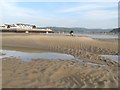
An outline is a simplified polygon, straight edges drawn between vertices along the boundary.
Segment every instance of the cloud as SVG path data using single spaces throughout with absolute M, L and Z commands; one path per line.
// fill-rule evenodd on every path
M 117 9 L 118 8 L 118 4 L 116 3 L 104 3 L 106 2 L 98 3 L 93 2 L 91 3 L 85 3 L 78 5 L 80 6 L 76 6 L 72 7 L 74 6 L 68 8 L 66 7 L 59 11 L 62 13 L 74 12 L 83 11 L 88 11 L 99 10 L 103 10 L 107 8 L 116 8 Z
M 78 6 L 65 7 L 58 12 L 61 13 L 65 13 L 67 14 L 72 13 L 77 15 L 77 17 L 80 17 L 83 21 L 83 19 L 85 20 L 96 21 L 100 22 L 98 21 L 113 20 L 111 19 L 115 20 L 114 19 L 116 20 L 118 17 L 118 4 L 116 3 L 107 3 L 103 2 L 105 3 L 85 3 L 77 5 Z
M 97 10 L 95 11 L 87 12 L 84 14 L 84 18 L 89 20 L 103 21 L 107 20 L 116 19 L 118 18 L 118 12 L 117 11 L 113 11 L 99 10 L 100 11 Z M 85 18 L 85 17 L 86 17 L 87 18 Z
M 46 16 L 42 10 L 38 10 L 40 11 L 33 9 L 35 8 L 32 9 L 18 6 L 18 4 L 17 6 L 18 2 L 11 2 L 4 0 L 2 0 L 0 3 L 0 8 L 1 8 L 0 12 L 1 10 L 0 14 L 2 19 L 0 23 L 0 24 L 3 23 L 1 24 L 6 23 L 19 23 L 17 22 L 30 23 L 28 22 L 32 23 L 36 23 L 37 22 L 38 24 L 38 20 L 40 23 L 40 21 L 44 21 L 51 20 L 51 18 L 47 17 Z
M 6 0 L 4 1 L 17 2 L 119 2 L 119 0 Z
M 2 1 L 0 5 L 2 9 L 2 14 L 4 15 L 8 15 L 9 18 L 9 16 L 20 17 L 24 17 L 24 18 L 28 17 L 32 17 L 32 14 L 36 12 L 34 10 L 26 9 L 28 8 L 18 7 L 16 4 L 16 2 L 12 2 Z
M 35 24 L 39 26 L 68 26 L 75 27 L 73 26 L 86 27 L 115 27 L 117 22 L 117 20 L 116 20 L 118 16 L 117 11 L 117 3 L 103 3 L 103 1 L 100 5 L 100 3 L 92 3 L 94 2 L 88 3 L 89 2 L 82 3 L 78 3 L 74 5 L 73 3 L 49 3 L 50 5 L 53 9 L 54 10 L 50 11 L 52 9 L 48 9 L 47 5 L 44 3 L 46 7 L 40 7 L 42 3 L 37 3 L 40 4 L 37 10 L 33 7 L 32 6 L 30 8 L 21 6 L 20 7 L 19 2 L 15 2 L 14 0 L 10 1 L 2 0 L 4 1 L 0 1 L 0 7 L 2 12 L 0 12 L 0 18 L 2 17 L 3 24 L 4 23 L 17 23 L 21 22 L 22 23 L 26 23 Z M 56 8 L 57 5 L 61 6 L 60 8 Z M 33 6 L 34 6 L 35 3 L 32 3 Z M 29 7 L 29 2 L 28 5 Z M 104 0 L 106 1 L 108 0 Z M 95 23 L 92 23 L 93 22 Z M 98 25 L 95 25 L 96 24 Z

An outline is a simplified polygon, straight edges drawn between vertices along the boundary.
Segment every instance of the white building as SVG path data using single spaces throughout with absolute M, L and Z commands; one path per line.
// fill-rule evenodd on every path
M 37 27 L 35 25 L 23 24 L 15 24 L 16 28 L 21 29 L 33 29 Z
M 5 24 L 1 26 L 0 25 L 0 29 L 7 29 L 7 26 L 9 26 Z
M 12 25 L 8 24 L 3 24 L 5 25 L 0 26 L 0 30 L 5 31 L 6 30 L 7 31 L 11 30 L 9 31 L 25 31 L 26 32 L 27 31 L 36 32 L 34 31 L 38 32 L 36 31 L 40 32 L 44 32 L 49 33 L 47 32 L 52 32 L 52 30 L 51 29 L 47 29 L 43 28 L 45 29 L 39 28 L 38 29 L 35 25 L 25 24 L 10 24 Z
M 0 28 L 5 29 L 33 29 L 37 27 L 35 25 L 23 24 L 10 24 L 12 25 L 8 24 L 3 24 L 5 25 L 0 26 Z

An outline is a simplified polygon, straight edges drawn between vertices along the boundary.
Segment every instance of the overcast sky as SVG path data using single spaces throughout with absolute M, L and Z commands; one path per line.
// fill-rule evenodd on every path
M 74 2 L 71 0 L 68 2 L 63 2 L 65 1 L 59 2 L 54 2 L 54 0 L 53 0 L 50 2 L 41 2 L 38 0 L 24 0 L 26 1 L 20 0 L 12 0 L 12 2 L 8 2 L 8 0 L 2 0 L 0 4 L 0 16 L 1 20 L 0 24 L 6 23 L 10 24 L 15 23 L 19 23 L 34 24 L 38 26 L 56 26 L 73 27 L 77 27 L 96 28 L 113 28 L 118 27 L 118 4 L 117 0 L 89 0 L 89 2 L 85 0 L 76 0 L 76 2 Z

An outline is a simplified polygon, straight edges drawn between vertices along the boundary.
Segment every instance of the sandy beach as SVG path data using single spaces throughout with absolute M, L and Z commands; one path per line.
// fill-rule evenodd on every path
M 80 62 L 75 60 L 71 61 L 59 60 L 36 59 L 33 59 L 33 61 L 29 62 L 24 62 L 15 58 L 8 58 L 2 59 L 2 87 L 5 88 L 35 88 L 118 88 L 119 77 L 118 76 L 118 68 L 120 65 L 116 62 L 106 58 L 99 56 L 102 55 L 110 55 L 110 54 L 114 55 L 118 55 L 118 41 L 116 40 L 101 40 L 93 39 L 88 37 L 84 37 L 59 35 L 52 35 L 32 34 L 22 34 L 17 33 L 17 34 L 13 33 L 9 34 L 8 33 L 4 33 L 3 35 L 2 33 L 2 39 L 0 39 L 2 43 L 2 48 L 6 50 L 17 50 L 33 52 L 56 52 L 68 54 L 72 55 L 80 60 L 82 60 L 86 62 L 93 63 L 94 64 L 81 63 Z
M 77 62 L 72 61 L 56 60 L 34 60 L 31 62 L 21 62 L 20 60 L 12 59 L 9 58 L 9 60 L 5 59 L 3 61 L 3 80 L 2 84 L 3 88 L 25 88 L 65 88 L 117 88 L 118 86 L 118 75 L 117 68 L 113 68 L 91 65 L 85 64 L 81 64 Z

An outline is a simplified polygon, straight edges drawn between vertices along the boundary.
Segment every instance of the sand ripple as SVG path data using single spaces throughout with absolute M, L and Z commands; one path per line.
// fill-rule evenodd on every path
M 117 88 L 118 86 L 118 76 L 117 69 L 108 67 L 109 66 L 103 67 L 96 67 L 96 68 L 91 65 L 87 65 L 81 64 L 77 62 L 73 61 L 54 60 L 34 60 L 31 62 L 23 62 L 19 60 L 10 59 L 10 57 L 8 61 L 7 59 L 3 61 L 3 82 L 2 86 L 4 87 L 21 88 L 19 87 L 26 88 L 26 87 L 33 88 L 89 88 L 108 88 L 112 87 Z

